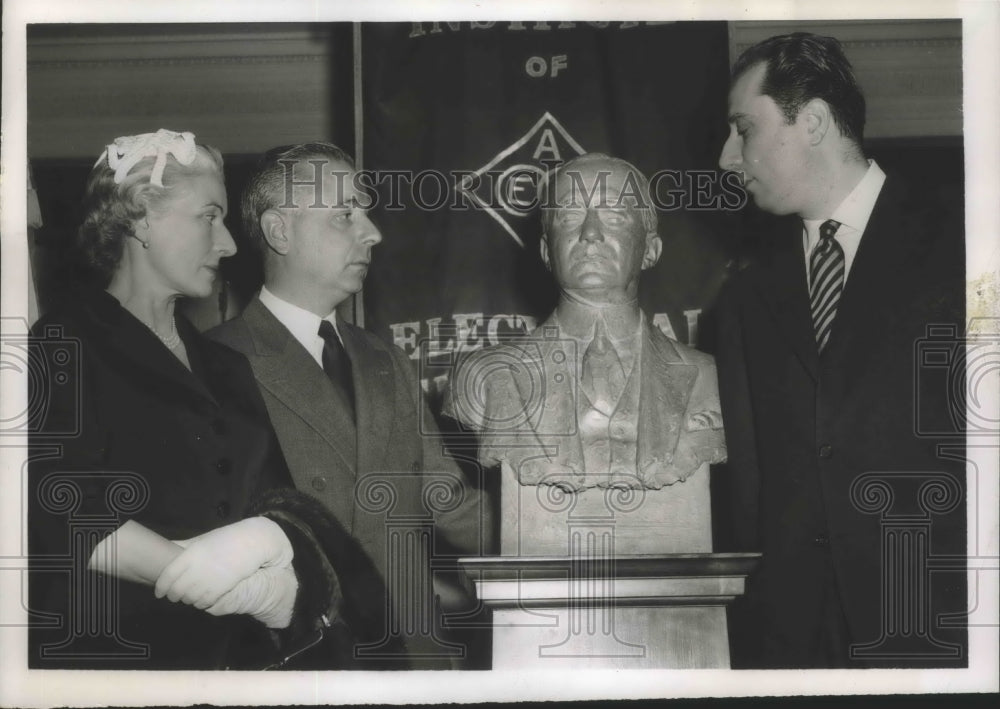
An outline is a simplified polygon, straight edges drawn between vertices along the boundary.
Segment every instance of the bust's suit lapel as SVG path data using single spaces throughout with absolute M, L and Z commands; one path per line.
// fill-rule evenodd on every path
M 357 456 L 357 444 L 350 413 L 338 405 L 332 384 L 313 358 L 290 333 L 257 298 L 246 307 L 243 317 L 250 331 L 257 357 L 254 367 L 259 384 L 284 404 L 310 426 L 330 445 L 338 458 L 329 461 L 354 475 Z
M 685 423 L 684 416 L 698 373 L 697 365 L 685 363 L 672 343 L 658 328 L 647 322 L 643 326 L 641 370 L 642 384 L 639 407 L 638 463 L 641 468 L 652 459 L 663 455 L 663 451 L 651 451 L 646 448 L 652 442 L 657 442 L 667 451 L 674 451 Z

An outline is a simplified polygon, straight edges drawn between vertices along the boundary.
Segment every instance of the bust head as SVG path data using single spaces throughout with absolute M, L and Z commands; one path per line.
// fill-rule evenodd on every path
M 650 198 L 648 180 L 637 168 L 624 160 L 593 152 L 569 161 L 556 170 L 543 185 L 540 195 L 544 235 L 540 246 L 542 260 L 552 272 L 563 292 L 600 304 L 632 302 L 637 298 L 640 271 L 655 265 L 663 247 L 656 231 L 656 215 Z

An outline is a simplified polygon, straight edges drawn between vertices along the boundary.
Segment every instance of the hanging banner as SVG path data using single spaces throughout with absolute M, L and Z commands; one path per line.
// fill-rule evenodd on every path
M 698 321 L 717 294 L 730 249 L 732 211 L 742 205 L 738 191 L 725 184 L 716 164 L 725 134 L 729 60 L 726 22 L 449 22 L 365 23 L 361 29 L 360 75 L 363 110 L 362 168 L 375 201 L 370 215 L 383 234 L 364 287 L 365 326 L 404 349 L 418 363 L 490 345 L 506 333 L 534 327 L 556 304 L 556 289 L 539 256 L 540 223 L 535 189 L 548 170 L 584 152 L 601 152 L 627 159 L 655 181 L 663 255 L 658 265 L 644 273 L 640 290 L 643 309 L 666 333 L 683 342 L 699 345 Z M 422 375 L 432 402 L 444 386 L 446 375 Z

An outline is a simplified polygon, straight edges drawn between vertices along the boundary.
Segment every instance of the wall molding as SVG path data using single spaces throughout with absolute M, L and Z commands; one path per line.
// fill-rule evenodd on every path
M 114 136 L 166 127 L 190 131 L 227 154 L 257 154 L 277 144 L 336 139 L 342 115 L 332 108 L 338 95 L 351 102 L 350 69 L 334 71 L 335 61 L 350 61 L 350 48 L 338 47 L 331 25 L 233 24 L 224 26 L 196 25 L 112 25 L 46 26 L 29 33 L 27 64 L 28 86 L 28 149 L 32 158 L 92 157 Z
M 146 59 L 142 58 L 87 60 L 29 63 L 29 67 L 40 70 L 90 71 L 104 67 L 199 65 L 204 64 L 233 64 L 238 65 L 251 64 L 298 63 L 321 62 L 328 58 L 322 55 L 291 55 L 279 56 L 267 55 L 265 56 L 214 56 L 200 57 L 196 56 Z
M 28 147 L 32 158 L 91 158 L 103 143 L 117 135 L 154 129 L 165 125 L 194 132 L 227 153 L 255 154 L 276 144 L 351 135 L 352 110 L 334 111 L 334 106 L 353 101 L 350 69 L 334 70 L 335 61 L 350 61 L 350 50 L 338 52 L 332 25 L 302 23 L 269 25 L 232 23 L 221 25 L 49 25 L 28 27 Z M 754 43 L 772 35 L 800 29 L 834 36 L 842 41 L 866 93 L 869 106 L 867 137 L 877 139 L 962 136 L 962 55 L 960 20 L 872 21 L 730 22 L 730 58 Z

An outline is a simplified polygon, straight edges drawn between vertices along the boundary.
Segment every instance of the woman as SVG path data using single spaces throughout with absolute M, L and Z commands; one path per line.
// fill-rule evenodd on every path
M 273 650 L 263 626 L 289 627 L 292 604 L 297 602 L 295 631 L 311 632 L 338 593 L 332 568 L 313 549 L 302 551 L 310 533 L 288 513 L 244 519 L 253 497 L 291 482 L 250 368 L 243 356 L 204 338 L 174 309 L 179 298 L 211 295 L 221 260 L 237 252 L 225 222 L 227 203 L 220 153 L 213 148 L 195 143 L 192 133 L 161 132 L 118 138 L 99 159 L 88 179 L 78 245 L 84 260 L 98 272 L 101 287 L 89 290 L 35 324 L 32 354 L 42 376 L 31 378 L 30 395 L 36 413 L 31 442 L 41 454 L 30 465 L 29 545 L 33 569 L 30 582 L 31 609 L 65 617 L 61 625 L 35 621 L 29 635 L 29 667 L 119 667 L 141 669 L 209 669 L 232 665 L 236 647 L 245 665 L 265 665 Z M 291 557 L 310 568 L 310 592 L 299 595 Z M 185 550 L 165 540 L 189 540 Z

